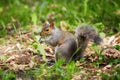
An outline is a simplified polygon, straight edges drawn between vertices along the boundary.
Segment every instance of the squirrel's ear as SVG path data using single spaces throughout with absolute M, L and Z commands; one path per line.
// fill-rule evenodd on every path
M 54 22 L 50 23 L 50 27 L 53 28 L 54 28 L 54 23 L 52 23 Z

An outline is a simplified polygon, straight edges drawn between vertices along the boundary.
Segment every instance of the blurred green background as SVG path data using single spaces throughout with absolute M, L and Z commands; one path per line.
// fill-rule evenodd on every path
M 103 32 L 107 34 L 107 35 L 111 35 L 115 33 L 119 32 L 120 28 L 120 0 L 0 0 L 0 37 L 8 35 L 11 33 L 13 34 L 18 28 L 22 28 L 20 29 L 25 30 L 32 28 L 33 27 L 28 27 L 29 24 L 29 26 L 34 25 L 41 25 L 41 24 L 40 20 L 42 19 L 46 20 L 49 15 L 53 14 L 55 19 L 55 23 L 58 27 L 60 22 L 61 21 L 65 21 L 68 25 L 69 29 L 73 29 L 80 24 L 85 23 L 95 26 L 100 32 Z

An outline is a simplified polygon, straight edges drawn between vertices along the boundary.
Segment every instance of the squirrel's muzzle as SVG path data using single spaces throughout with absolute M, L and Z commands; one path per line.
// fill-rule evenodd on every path
M 43 32 L 43 31 L 38 34 L 42 37 L 46 36 L 46 32 Z

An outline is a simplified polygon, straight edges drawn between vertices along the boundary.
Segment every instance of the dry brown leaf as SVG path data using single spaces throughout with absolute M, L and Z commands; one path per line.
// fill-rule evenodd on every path
M 48 53 L 52 54 L 53 56 L 54 52 L 54 48 L 49 46 L 44 46 L 45 51 Z
M 118 64 L 114 67 L 117 68 L 119 67 L 120 69 L 120 64 Z
M 120 37 L 119 37 L 115 39 L 115 42 L 120 45 Z
M 103 41 L 102 46 L 104 47 L 109 46 L 110 47 L 111 46 L 120 45 L 120 33 L 118 33 L 114 35 L 113 36 L 104 38 Z
M 107 73 L 112 69 L 112 65 L 106 65 L 106 66 L 102 68 L 102 71 L 106 73 Z
M 113 49 L 109 48 L 105 50 L 104 54 L 107 56 L 115 58 L 120 58 L 120 51 L 117 50 L 112 48 Z

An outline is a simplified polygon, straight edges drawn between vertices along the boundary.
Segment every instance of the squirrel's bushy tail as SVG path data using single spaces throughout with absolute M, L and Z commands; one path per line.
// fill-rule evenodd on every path
M 99 44 L 102 40 L 98 34 L 96 33 L 95 29 L 91 27 L 86 25 L 87 26 L 80 26 L 76 28 L 75 34 L 77 38 L 78 48 L 78 49 L 73 58 L 75 59 L 73 60 L 77 60 L 81 58 L 82 57 L 83 57 L 84 52 L 87 46 L 89 40 L 91 40 L 97 44 Z

